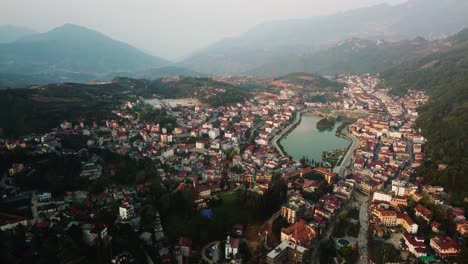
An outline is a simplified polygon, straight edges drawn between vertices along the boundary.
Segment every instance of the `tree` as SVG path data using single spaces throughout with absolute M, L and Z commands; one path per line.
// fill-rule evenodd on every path
M 340 249 L 340 253 L 342 257 L 346 260 L 346 263 L 354 263 L 358 260 L 359 256 L 358 248 L 357 248 L 356 244 L 351 244 L 349 245 L 344 246 Z

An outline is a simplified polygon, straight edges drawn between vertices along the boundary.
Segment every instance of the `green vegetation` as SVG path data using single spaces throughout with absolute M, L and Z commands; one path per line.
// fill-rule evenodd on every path
M 425 183 L 445 186 L 451 200 L 459 205 L 464 198 L 468 196 L 468 180 L 465 176 L 465 172 L 468 171 L 468 159 L 466 131 L 468 131 L 468 78 L 465 74 L 468 70 L 468 42 L 465 37 L 466 31 L 458 34 L 454 45 L 431 55 L 403 64 L 401 67 L 395 68 L 384 73 L 386 84 L 394 87 L 394 93 L 402 94 L 408 89 L 418 89 L 428 91 L 432 102 L 420 108 L 420 115 L 417 121 L 417 126 L 422 129 L 422 134 L 428 140 L 425 151 L 429 158 L 418 170 L 417 174 L 425 177 Z M 448 164 L 447 170 L 438 170 L 438 164 Z
M 400 252 L 400 251 L 395 248 L 392 244 L 384 243 L 373 241 L 372 240 L 369 244 L 369 250 L 371 259 L 377 264 L 392 263 L 398 262 L 401 261 Z
M 316 127 L 319 131 L 330 131 L 334 128 L 335 124 L 335 119 L 331 117 L 327 117 L 323 118 L 317 122 Z
M 205 78 L 185 77 L 178 80 L 168 82 L 162 79 L 155 80 L 142 87 L 140 85 L 136 85 L 137 88 L 136 93 L 144 97 L 150 97 L 154 94 L 158 94 L 165 98 L 196 98 L 202 102 L 209 104 L 214 107 L 238 103 L 243 102 L 251 97 L 248 89 L 245 90 L 241 87 L 234 86 L 230 84 L 216 81 L 210 78 Z
M 356 263 L 357 259 L 358 261 L 359 255 L 358 248 L 356 244 L 352 244 L 354 245 L 347 245 L 341 248 L 339 252 L 341 256 L 345 259 L 346 263 Z
M 338 216 L 338 218 L 333 231 L 333 237 L 338 238 L 346 236 L 351 236 L 357 238 L 359 232 L 360 226 L 358 219 L 359 221 L 359 210 L 354 208 L 349 210 L 349 211 Z M 354 219 L 354 222 L 349 220 Z
M 339 122 L 340 122 L 340 124 L 337 128 L 336 131 L 337 133 L 341 133 L 344 128 L 352 124 L 357 120 L 354 118 L 343 116 L 339 116 L 336 121 Z
M 65 120 L 76 123 L 80 117 L 86 120 L 94 120 L 98 121 L 106 119 L 113 116 L 111 111 L 116 103 L 123 99 L 123 89 L 121 86 L 114 84 L 99 86 L 91 86 L 79 84 L 64 84 L 62 85 L 49 85 L 42 88 L 34 89 L 28 89 L 0 90 L 0 128 L 3 128 L 3 135 L 0 136 L 9 137 L 13 137 L 30 133 L 47 131 L 54 127 L 58 127 L 60 123 Z
M 177 121 L 176 117 L 166 114 L 168 113 L 164 110 L 155 109 L 151 107 L 146 107 L 140 114 L 140 120 L 144 122 L 150 122 L 155 124 L 159 124 L 161 128 L 165 127 L 168 128 L 169 132 L 171 132 L 177 125 Z

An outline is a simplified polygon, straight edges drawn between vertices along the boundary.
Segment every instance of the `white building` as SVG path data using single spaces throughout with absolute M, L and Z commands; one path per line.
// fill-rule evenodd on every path
M 371 200 L 376 201 L 382 201 L 390 203 L 390 202 L 392 198 L 393 197 L 389 194 L 384 193 L 380 192 L 374 192 L 373 195 L 373 199 Z
M 209 130 L 208 134 L 211 139 L 213 139 L 217 138 L 220 134 L 220 130 L 217 128 L 213 128 Z
M 40 202 L 48 202 L 52 197 L 51 193 L 46 192 L 38 195 L 37 196 L 37 200 Z
M 119 215 L 122 220 L 128 220 L 133 218 L 134 216 L 134 209 L 132 205 L 127 204 L 123 204 L 123 205 L 119 207 Z

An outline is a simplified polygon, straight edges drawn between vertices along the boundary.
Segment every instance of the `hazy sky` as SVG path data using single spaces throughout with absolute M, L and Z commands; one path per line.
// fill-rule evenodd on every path
M 169 59 L 175 59 L 187 55 L 196 49 L 204 47 L 225 37 L 231 37 L 239 35 L 259 23 L 272 20 L 304 18 L 335 13 L 355 8 L 368 6 L 386 2 L 392 4 L 404 2 L 406 0 L 0 0 L 0 25 L 9 24 L 29 27 L 35 30 L 43 32 L 66 23 L 78 24 L 99 31 L 116 39 L 121 40 L 142 49 Z

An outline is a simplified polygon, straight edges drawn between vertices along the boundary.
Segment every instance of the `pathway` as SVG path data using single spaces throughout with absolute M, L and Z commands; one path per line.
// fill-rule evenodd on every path
M 294 127 L 300 120 L 301 116 L 301 112 L 297 111 L 296 114 L 295 120 L 278 134 L 273 137 L 272 143 L 273 147 L 275 147 L 282 157 L 284 157 L 286 156 L 278 145 L 278 141 L 284 134 L 289 132 L 293 126 Z

